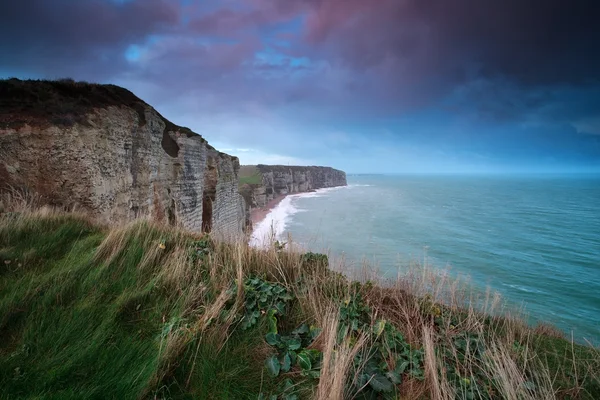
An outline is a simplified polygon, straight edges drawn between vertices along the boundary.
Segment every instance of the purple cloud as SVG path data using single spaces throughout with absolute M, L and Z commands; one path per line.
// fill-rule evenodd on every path
M 429 124 L 432 115 L 444 121 L 437 135 L 455 137 L 456 130 L 485 130 L 485 124 L 524 126 L 558 125 L 571 129 L 566 135 L 584 131 L 585 121 L 597 121 L 600 101 L 600 57 L 596 56 L 600 33 L 596 27 L 600 12 L 593 0 L 560 1 L 510 0 L 458 0 L 451 2 L 440 0 L 288 0 L 218 0 L 199 1 L 133 0 L 117 2 L 112 0 L 58 1 L 26 0 L 0 4 L 0 50 L 5 56 L 0 75 L 61 77 L 118 83 L 128 87 L 171 117 L 209 135 L 217 129 L 217 138 L 233 148 L 245 148 L 254 144 L 262 148 L 306 158 L 298 149 L 308 147 L 306 137 L 331 137 L 354 129 L 353 137 L 374 135 L 383 140 L 381 125 L 398 141 L 421 131 L 417 127 Z M 244 134 L 244 126 L 253 128 L 252 134 Z M 274 135 L 286 136 L 286 141 L 274 140 Z

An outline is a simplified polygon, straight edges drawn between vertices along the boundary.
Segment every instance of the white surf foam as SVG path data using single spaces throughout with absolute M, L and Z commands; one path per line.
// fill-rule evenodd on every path
M 263 220 L 254 227 L 249 243 L 250 246 L 262 248 L 267 247 L 276 240 L 282 240 L 284 235 L 285 229 L 291 220 L 292 216 L 296 213 L 306 211 L 298 208 L 295 204 L 295 199 L 302 197 L 304 198 L 325 197 L 330 191 L 338 190 L 345 187 L 334 187 L 330 188 L 317 189 L 315 192 L 299 193 L 286 196 L 278 205 L 269 212 Z
M 290 217 L 297 212 L 296 207 L 292 204 L 293 196 L 287 196 L 274 208 L 269 212 L 263 220 L 254 227 L 249 244 L 254 247 L 266 247 L 274 241 L 280 239 L 285 229 L 286 224 L 289 223 Z

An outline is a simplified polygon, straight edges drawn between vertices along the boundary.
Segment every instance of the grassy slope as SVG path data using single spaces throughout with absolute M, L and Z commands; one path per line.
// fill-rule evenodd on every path
M 244 165 L 246 166 L 241 166 L 238 174 L 239 184 L 239 193 L 243 196 L 247 203 L 253 206 L 254 205 L 253 194 L 254 188 L 262 184 L 262 175 L 256 166 L 250 165 Z
M 184 304 L 172 285 L 162 282 L 157 275 L 160 258 L 143 270 L 139 266 L 152 244 L 172 240 L 175 234 L 158 231 L 144 225 L 138 226 L 141 230 L 127 238 L 124 251 L 111 262 L 94 259 L 97 249 L 107 234 L 77 217 L 48 217 L 4 226 L 1 232 L 0 257 L 3 263 L 0 279 L 0 331 L 3 338 L 0 348 L 0 393 L 6 398 L 119 398 L 135 398 L 148 391 L 168 392 L 172 388 L 153 383 L 160 370 L 164 344 L 168 327 L 179 322 Z M 244 353 L 251 341 L 245 337 L 233 337 L 219 357 L 211 344 L 200 348 L 201 362 L 196 367 L 199 392 L 211 392 L 215 398 L 252 398 L 260 389 L 260 376 L 262 361 L 256 363 Z M 207 358 L 215 361 L 206 364 Z
M 260 185 L 262 182 L 262 176 L 258 169 L 254 166 L 241 166 L 239 173 L 239 181 L 240 185 L 244 184 L 255 185 Z
M 304 261 L 297 254 L 272 250 L 263 253 L 240 246 L 208 245 L 204 239 L 140 222 L 125 228 L 109 230 L 95 226 L 79 216 L 40 213 L 21 216 L 6 213 L 0 220 L 0 398 L 214 398 L 233 399 L 256 398 L 259 393 L 277 393 L 276 385 L 290 377 L 300 398 L 340 398 L 358 394 L 356 382 L 366 365 L 354 365 L 357 359 L 364 360 L 377 349 L 381 353 L 379 369 L 395 368 L 399 356 L 394 343 L 425 352 L 421 375 L 404 373 L 401 384 L 393 387 L 393 393 L 374 392 L 368 382 L 362 395 L 434 398 L 469 398 L 465 387 L 480 382 L 475 398 L 506 398 L 513 394 L 521 398 L 576 397 L 592 399 L 600 392 L 598 355 L 595 349 L 574 345 L 562 339 L 539 334 L 509 320 L 490 318 L 450 304 L 443 306 L 418 291 L 419 280 L 399 280 L 394 288 L 384 289 L 372 284 L 352 285 L 334 273 Z M 277 351 L 263 339 L 269 329 L 264 312 L 253 327 L 242 330 L 252 288 L 240 285 L 250 277 L 262 277 L 267 282 L 278 282 L 294 295 L 287 312 L 278 317 L 277 325 L 282 335 L 304 322 L 324 329 L 309 347 L 321 351 L 320 380 L 296 366 L 278 378 L 271 378 L 264 368 L 266 358 Z M 461 338 L 476 336 L 485 349 L 481 355 L 464 347 Z M 401 342 L 382 339 L 389 332 L 401 332 Z M 454 369 L 461 378 L 453 381 L 443 372 Z M 357 321 L 357 329 L 350 328 Z

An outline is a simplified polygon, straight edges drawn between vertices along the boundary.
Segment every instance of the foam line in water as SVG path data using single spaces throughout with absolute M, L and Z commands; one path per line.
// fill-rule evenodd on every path
M 272 209 L 261 222 L 254 227 L 252 235 L 249 244 L 254 247 L 267 247 L 271 242 L 280 238 L 285 229 L 286 224 L 288 223 L 290 218 L 297 210 L 292 203 L 293 196 L 287 196 Z
M 343 187 L 327 188 L 319 189 L 314 192 L 300 193 L 287 196 L 272 209 L 261 222 L 254 227 L 249 243 L 253 247 L 268 247 L 273 241 L 282 239 L 287 225 L 291 221 L 291 217 L 298 212 L 303 211 L 295 206 L 294 201 L 296 198 L 303 197 L 307 198 L 316 197 L 323 197 L 329 192 L 342 188 Z

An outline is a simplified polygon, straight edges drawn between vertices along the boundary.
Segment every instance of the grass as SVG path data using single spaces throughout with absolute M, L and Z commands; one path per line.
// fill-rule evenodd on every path
M 262 175 L 256 166 L 241 166 L 239 173 L 239 181 L 240 185 L 246 184 L 251 185 L 260 185 L 262 182 Z
M 261 173 L 257 167 L 252 165 L 244 165 L 246 166 L 241 166 L 238 175 L 239 191 L 242 196 L 248 204 L 252 205 L 255 204 L 253 197 L 254 188 L 262 184 L 262 180 L 263 178 Z
M 193 235 L 142 221 L 120 227 L 107 228 L 90 222 L 85 216 L 24 208 L 0 216 L 0 399 L 73 398 L 275 399 L 405 398 L 410 399 L 531 399 L 568 398 L 595 399 L 600 391 L 600 359 L 597 349 L 567 341 L 550 328 L 530 328 L 517 318 L 499 314 L 497 299 L 472 299 L 469 290 L 425 268 L 413 269 L 391 282 L 353 281 L 327 267 L 326 257 L 278 249 L 256 250 L 241 244 L 214 243 L 209 237 Z

